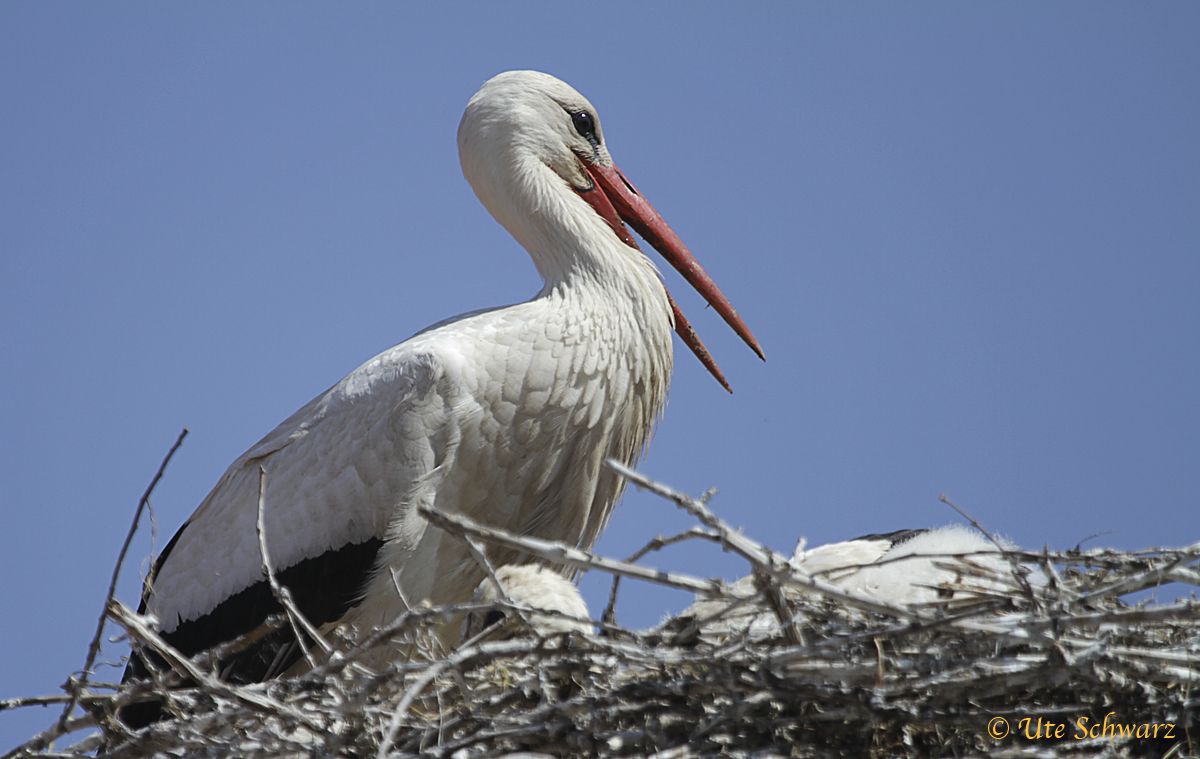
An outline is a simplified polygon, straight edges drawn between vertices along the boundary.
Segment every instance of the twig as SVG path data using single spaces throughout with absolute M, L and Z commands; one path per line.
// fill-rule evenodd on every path
M 294 634 L 298 646 L 310 669 L 317 667 L 317 662 L 310 652 L 309 647 L 301 630 L 320 647 L 326 656 L 332 653 L 333 649 L 295 604 L 289 589 L 279 583 L 274 573 L 267 546 L 265 522 L 265 497 L 267 482 L 267 472 L 265 466 L 259 463 L 259 483 L 256 522 L 256 533 L 262 569 L 266 576 L 273 595 L 284 609 Z
M 84 665 L 78 677 L 73 677 L 68 681 L 71 698 L 67 702 L 59 718 L 56 728 L 61 731 L 66 730 L 67 722 L 79 702 L 80 695 L 86 685 L 92 668 L 99 653 L 103 632 L 107 618 L 109 606 L 114 599 L 121 570 L 144 511 L 154 490 L 164 475 L 168 465 L 188 434 L 187 428 L 183 428 L 161 462 L 150 483 L 140 498 L 130 525 L 123 542 L 111 575 L 105 602 L 90 643 Z
M 532 554 L 551 561 L 582 569 L 598 569 L 623 576 L 635 578 L 694 592 L 712 594 L 721 592 L 725 585 L 717 580 L 704 580 L 687 575 L 646 568 L 630 563 L 604 557 L 559 543 L 526 536 L 519 536 L 501 529 L 483 526 L 461 515 L 443 513 L 423 505 L 419 507 L 421 514 L 431 522 L 450 531 L 458 530 L 487 542 L 492 542 Z
M 495 567 L 487 556 L 485 547 L 468 535 L 451 532 L 451 536 L 462 541 L 474 559 L 480 566 L 495 589 L 497 594 L 504 605 L 515 612 L 522 623 L 529 629 L 535 629 L 530 619 L 523 608 L 514 604 L 507 590 L 500 581 Z
M 1167 578 L 1182 578 L 1187 577 L 1187 569 L 1179 566 L 1186 560 L 1182 557 L 1176 557 L 1164 565 L 1152 567 L 1144 572 L 1123 578 L 1115 582 L 1083 594 L 1078 598 L 1083 603 L 1100 597 L 1124 595 L 1161 584 Z M 1175 572 L 1182 569 L 1184 572 Z
M 245 687 L 234 687 L 205 672 L 190 659 L 168 643 L 145 622 L 145 618 L 134 613 L 118 601 L 110 602 L 109 613 L 112 618 L 140 639 L 148 642 L 161 657 L 180 675 L 199 684 L 209 690 L 257 709 L 277 713 L 314 729 L 320 729 L 319 725 L 298 711 L 270 697 Z
M 698 527 L 693 527 L 685 531 L 666 537 L 662 535 L 657 536 L 640 549 L 626 558 L 624 562 L 633 563 L 650 553 L 686 540 L 699 538 L 719 542 L 721 537 L 710 530 Z M 615 611 L 619 586 L 621 579 L 620 575 L 613 575 L 608 602 L 601 617 L 602 624 L 616 624 Z
M 72 698 L 71 694 L 56 694 L 52 695 L 17 698 L 0 699 L 0 711 L 37 706 L 45 706 L 66 703 Z M 111 694 L 94 694 L 92 695 L 81 695 L 77 696 L 79 703 L 87 703 L 91 702 L 100 703 L 111 699 Z
M 610 468 L 636 485 L 666 498 L 697 518 L 703 524 L 719 534 L 724 544 L 747 560 L 755 567 L 773 577 L 786 577 L 787 581 L 807 588 L 820 594 L 860 609 L 906 619 L 921 619 L 921 615 L 910 610 L 883 603 L 863 595 L 845 590 L 800 571 L 785 557 L 735 531 L 718 518 L 702 503 L 651 479 L 612 459 L 606 462 Z
M 449 668 L 456 667 L 482 654 L 490 654 L 494 656 L 509 656 L 528 651 L 540 644 L 535 642 L 517 640 L 487 643 L 460 649 L 445 659 L 434 663 L 426 669 L 412 685 L 408 687 L 394 710 L 377 754 L 377 759 L 386 759 L 390 751 L 401 722 L 415 699 L 441 674 Z
M 944 494 L 939 494 L 939 501 L 951 508 L 968 521 L 992 543 L 1002 553 L 1012 566 L 1014 577 L 1031 603 L 1036 603 L 1036 597 L 1022 567 L 1017 560 L 999 540 L 970 514 Z

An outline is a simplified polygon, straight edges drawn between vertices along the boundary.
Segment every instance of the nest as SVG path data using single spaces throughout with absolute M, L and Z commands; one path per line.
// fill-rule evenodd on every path
M 699 524 L 682 534 L 657 538 L 626 561 L 492 529 L 458 517 L 426 513 L 432 522 L 474 545 L 484 563 L 490 546 L 518 548 L 539 562 L 613 575 L 612 597 L 594 633 L 540 636 L 528 624 L 530 611 L 502 601 L 411 610 L 364 641 L 322 641 L 332 652 L 305 675 L 250 685 L 221 682 L 211 666 L 219 653 L 188 660 L 164 642 L 148 621 L 109 596 L 101 622 L 115 622 L 135 644 L 154 650 L 169 666 L 151 683 L 116 685 L 73 676 L 64 695 L 10 700 L 4 708 L 60 704 L 62 716 L 7 756 L 144 756 L 157 753 L 216 756 L 406 756 L 465 757 L 506 754 L 688 757 L 717 754 L 756 756 L 1186 756 L 1200 751 L 1200 605 L 1195 598 L 1133 602 L 1131 595 L 1169 583 L 1200 586 L 1200 542 L 1182 549 L 1042 551 L 992 550 L 991 565 L 970 554 L 940 557 L 958 568 L 961 586 L 953 601 L 900 608 L 805 573 L 790 559 L 727 526 L 705 504 L 620 467 L 631 482 L 660 494 L 691 514 Z M 652 630 L 625 630 L 612 615 L 622 577 L 694 591 L 703 601 Z M 685 540 L 703 540 L 746 559 L 750 574 L 736 583 L 656 570 L 645 563 L 654 550 Z M 435 631 L 465 614 L 498 609 L 511 615 L 505 623 L 449 651 L 438 646 Z M 133 733 L 117 718 L 122 706 L 151 699 L 164 700 L 170 718 Z M 398 646 L 406 652 L 380 671 L 362 665 L 379 646 Z M 292 607 L 278 625 L 302 624 Z M 99 631 L 83 672 L 93 668 Z M 997 554 L 1010 570 L 995 572 Z

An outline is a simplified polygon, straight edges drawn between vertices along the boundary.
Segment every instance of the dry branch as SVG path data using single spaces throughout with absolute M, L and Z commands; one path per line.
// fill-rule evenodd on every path
M 115 597 L 118 580 L 128 552 L 141 520 L 143 512 L 148 508 L 151 496 L 163 476 L 171 460 L 186 438 L 188 431 L 185 427 L 180 432 L 175 441 L 164 457 L 137 505 L 131 523 L 118 554 L 111 576 L 104 605 L 100 614 L 93 637 L 89 644 L 84 666 L 81 671 L 68 679 L 68 690 L 70 698 L 59 718 L 57 730 L 65 731 L 67 723 L 79 702 L 80 697 L 86 687 L 91 670 L 100 651 L 102 634 L 108 617 L 108 607 Z

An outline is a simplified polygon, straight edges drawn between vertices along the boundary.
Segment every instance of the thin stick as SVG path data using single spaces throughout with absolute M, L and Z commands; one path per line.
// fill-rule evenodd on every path
M 606 463 L 610 468 L 636 485 L 666 498 L 719 534 L 724 545 L 747 560 L 755 567 L 771 576 L 780 577 L 833 599 L 864 610 L 907 619 L 923 619 L 922 615 L 907 609 L 881 602 L 861 594 L 842 589 L 799 570 L 787 558 L 734 530 L 721 520 L 701 502 L 637 472 L 610 458 Z
M 640 549 L 625 559 L 626 563 L 633 563 L 650 553 L 683 541 L 695 538 L 705 539 L 720 542 L 720 537 L 715 532 L 698 527 L 693 527 L 685 531 L 669 536 L 659 535 L 650 541 Z M 600 620 L 607 625 L 616 625 L 615 610 L 618 591 L 621 579 L 620 575 L 613 575 L 608 602 Z
M 109 613 L 116 621 L 137 637 L 150 643 L 156 652 L 180 675 L 199 684 L 209 690 L 257 709 L 284 715 L 314 729 L 320 729 L 320 726 L 298 711 L 266 695 L 245 687 L 235 687 L 204 671 L 191 660 L 168 643 L 145 622 L 146 618 L 134 613 L 117 600 L 110 603 Z
M 460 649 L 446 658 L 431 664 L 404 693 L 393 712 L 377 754 L 377 759 L 386 759 L 390 752 L 402 720 L 412 703 L 428 685 L 448 669 L 459 666 L 469 660 L 486 652 L 494 655 L 505 656 L 528 651 L 540 646 L 540 642 L 527 640 L 515 640 L 485 643 Z
M 295 604 L 290 591 L 279 583 L 274 573 L 268 551 L 265 526 L 265 496 L 267 480 L 267 473 L 264 465 L 259 463 L 260 472 L 256 522 L 256 530 L 262 569 L 266 575 L 270 587 L 274 596 L 284 609 L 291 625 L 298 645 L 310 668 L 315 668 L 317 663 L 304 639 L 301 629 L 328 655 L 332 652 L 332 648 Z
M 69 694 L 56 694 L 52 695 L 18 698 L 0 699 L 0 711 L 36 706 L 45 706 L 66 703 L 73 697 Z M 112 694 L 93 694 L 91 695 L 81 695 L 77 697 L 80 703 L 103 702 L 112 699 Z
M 967 520 L 1003 553 L 1013 569 L 1012 574 L 1031 603 L 1036 604 L 1037 600 L 1036 595 L 1033 591 L 1018 560 L 1012 556 L 1006 547 L 988 530 L 981 525 L 974 517 L 943 493 L 939 495 L 939 501 L 951 508 Z
M 57 730 L 64 731 L 71 715 L 79 702 L 79 698 L 88 680 L 89 675 L 100 649 L 103 632 L 108 615 L 108 608 L 114 599 L 121 570 L 143 514 L 148 504 L 152 493 L 164 475 L 167 467 L 176 452 L 181 446 L 188 433 L 188 428 L 183 428 L 163 459 L 150 483 L 140 498 L 131 523 L 121 547 L 111 575 L 104 606 L 100 615 L 92 638 L 90 642 L 84 666 L 78 677 L 73 677 L 68 680 L 71 697 L 66 704 L 56 726 Z
M 494 586 L 501 601 L 506 605 L 514 609 L 521 622 L 529 629 L 535 629 L 529 616 L 519 607 L 514 604 L 507 590 L 500 581 L 496 569 L 491 562 L 486 553 L 486 548 L 468 535 L 454 535 L 462 540 L 475 560 L 482 568 L 490 581 Z
M 426 506 L 419 506 L 420 513 L 434 524 L 452 531 L 457 530 L 485 541 L 492 542 L 529 553 L 552 561 L 582 569 L 596 569 L 695 592 L 709 594 L 721 594 L 725 587 L 720 580 L 705 580 L 691 576 L 652 569 L 604 557 L 559 543 L 526 536 L 520 536 L 501 529 L 481 525 L 461 515 L 443 513 Z

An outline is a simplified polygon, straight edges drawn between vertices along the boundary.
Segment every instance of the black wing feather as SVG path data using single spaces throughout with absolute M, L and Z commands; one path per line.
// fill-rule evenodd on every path
M 897 545 L 908 541 L 923 533 L 929 532 L 929 528 L 917 528 L 913 529 L 905 529 L 897 530 L 885 533 L 875 533 L 859 536 L 850 540 L 854 541 L 861 540 L 865 541 L 884 540 L 888 541 L 893 547 Z
M 367 580 L 375 566 L 382 539 L 373 538 L 360 543 L 348 544 L 276 572 L 276 579 L 291 592 L 297 608 L 316 627 L 340 618 L 359 602 Z M 183 654 L 191 656 L 237 638 L 258 628 L 272 615 L 284 612 L 265 579 L 227 598 L 206 615 L 183 623 L 162 637 Z M 231 683 L 259 682 L 277 676 L 297 661 L 311 641 L 298 641 L 289 625 L 270 632 L 250 645 L 222 659 L 216 670 Z M 167 668 L 161 658 L 152 652 L 134 648 L 122 681 L 144 679 L 153 670 Z M 131 727 L 140 728 L 162 717 L 162 705 L 159 701 L 130 705 L 121 711 L 121 719 Z M 186 527 L 186 523 L 165 547 L 150 575 L 155 577 Z M 145 613 L 148 596 L 144 593 L 138 613 Z

